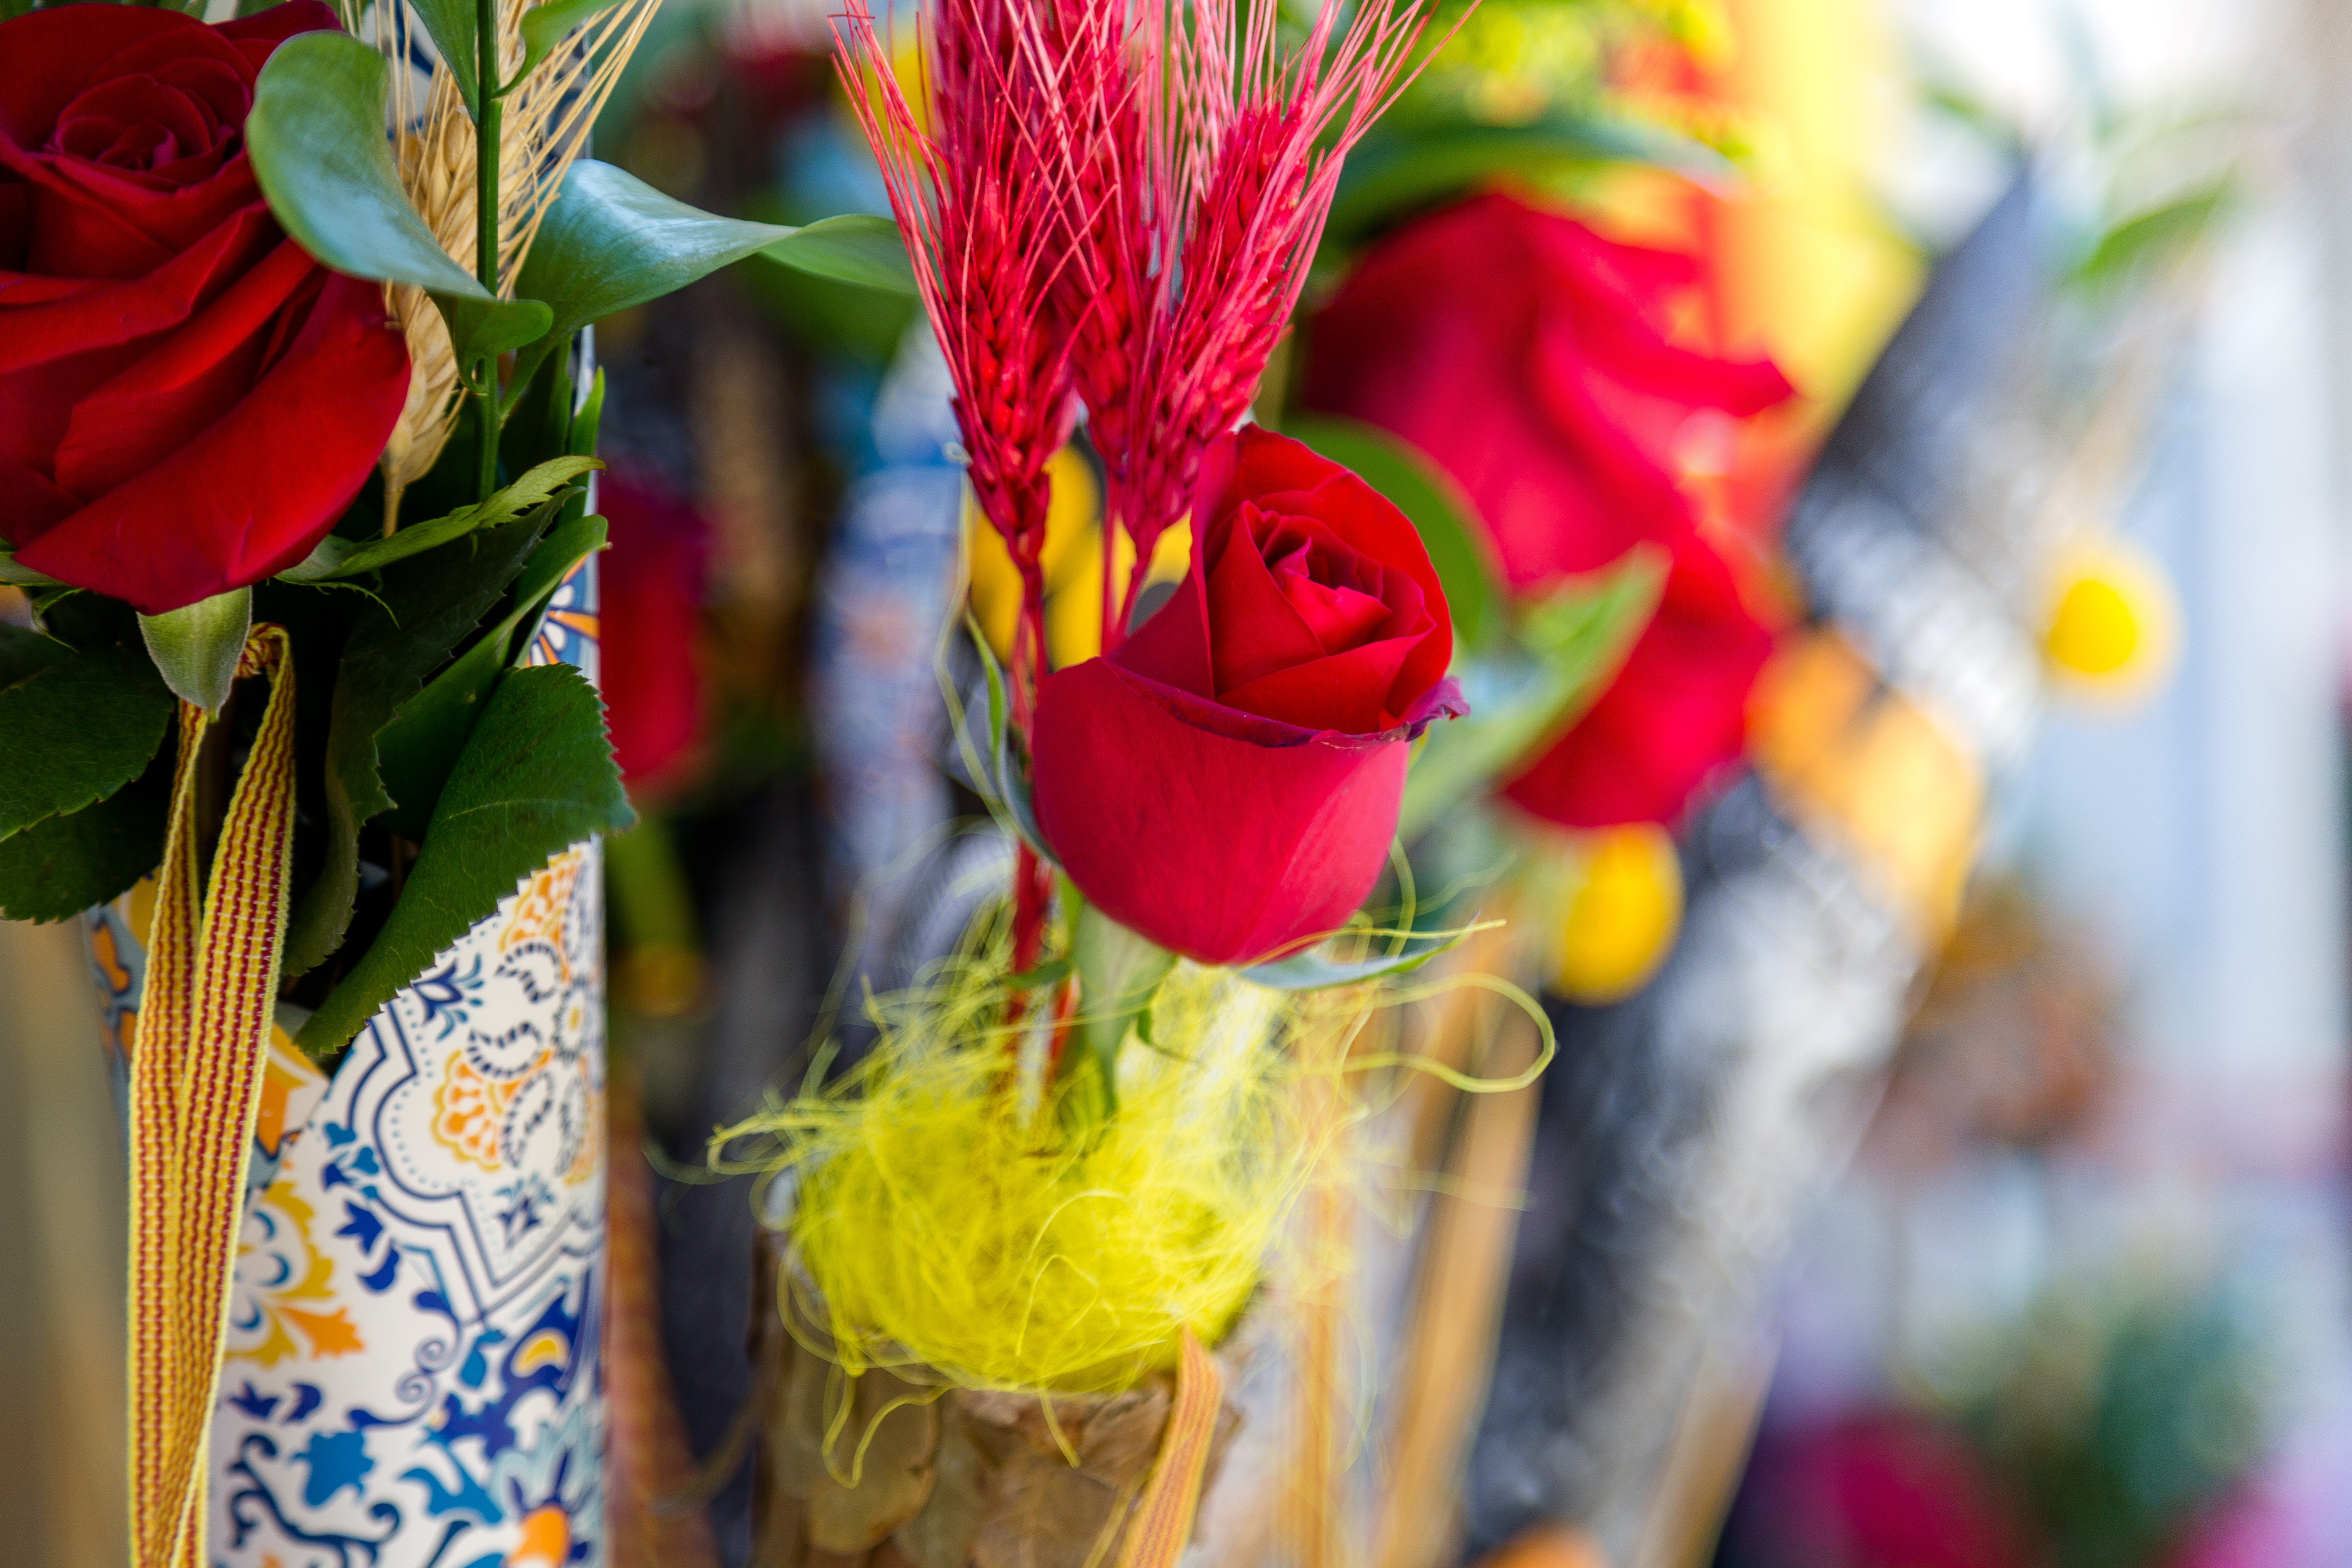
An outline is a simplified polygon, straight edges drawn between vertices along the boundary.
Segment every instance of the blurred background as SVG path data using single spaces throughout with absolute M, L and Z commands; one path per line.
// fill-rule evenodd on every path
M 2352 1215 L 2344 1202 L 2352 587 L 2352 9 L 2321 0 L 1486 0 L 1360 160 L 1259 417 L 1329 404 L 1347 279 L 1416 224 L 1486 191 L 1692 259 L 1667 335 L 1707 354 L 1777 363 L 1796 395 L 1753 418 L 1683 408 L 1662 440 L 1771 647 L 1730 689 L 1732 744 L 1665 810 L 1559 816 L 1518 852 L 1574 868 L 1538 926 L 1562 1058 L 1528 1105 L 1508 1261 L 1491 1302 L 1457 1326 L 1497 1383 L 1431 1490 L 1429 1542 L 1393 1567 L 1489 1559 L 1591 1568 L 2337 1568 L 2352 1560 Z M 1004 851 L 953 827 L 978 805 L 954 775 L 936 661 L 967 526 L 944 373 L 911 304 L 753 260 L 595 329 L 606 376 L 604 686 L 641 826 L 611 846 L 615 1266 L 643 1289 L 615 1291 L 616 1564 L 751 1562 L 752 1216 L 746 1184 L 709 1174 L 703 1141 L 798 1072 L 802 1047 L 842 975 L 904 973 L 970 906 Z M 80 930 L 0 925 L 0 1563 L 99 1568 L 120 1562 L 122 1160 Z M 596 130 L 597 154 L 700 206 L 787 223 L 887 205 L 831 71 L 823 0 L 669 0 Z M 1092 584 L 1091 472 L 1076 450 L 1059 468 L 1056 581 Z M 1052 627 L 1057 658 L 1096 637 L 1077 591 Z

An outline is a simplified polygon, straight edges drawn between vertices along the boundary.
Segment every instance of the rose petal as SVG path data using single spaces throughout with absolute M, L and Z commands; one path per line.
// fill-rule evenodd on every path
M 1704 540 L 1695 539 L 1674 563 L 1657 613 L 1629 652 L 1623 669 L 1578 723 L 1504 787 L 1505 796 L 1533 815 L 1574 827 L 1600 827 L 1643 822 L 1670 824 L 1681 818 L 1693 795 L 1745 751 L 1747 698 L 1772 647 L 1772 636 L 1748 610 L 1728 564 Z
M 1215 682 L 1210 651 L 1205 595 L 1196 560 L 1195 569 L 1178 584 L 1169 599 L 1123 642 L 1110 657 L 1124 668 L 1171 687 L 1206 698 L 1213 697 Z
M 32 193 L 23 182 L 0 174 L 0 273 L 14 271 L 21 268 L 30 240 L 29 226 Z
M 71 280 L 0 274 L 0 459 L 47 469 L 67 432 L 75 402 L 134 361 L 152 336 L 179 325 L 216 298 L 281 240 L 265 208 L 257 203 L 151 275 L 130 280 Z M 19 527 L 9 493 L 0 489 L 0 529 Z
M 1322 657 L 1324 647 L 1275 580 L 1246 526 L 1226 529 L 1217 547 L 1221 551 L 1210 571 L 1207 595 L 1211 653 L 1218 694 L 1284 668 Z
M 20 547 L 81 507 L 81 500 L 57 486 L 49 478 L 34 468 L 0 456 L 0 535 L 11 544 Z
M 1318 319 L 1302 401 L 1390 429 L 1450 472 L 1475 502 L 1506 582 L 1520 591 L 1607 565 L 1644 539 L 1677 548 L 1690 536 L 1694 516 L 1675 476 L 1671 444 L 1690 409 L 1706 405 L 1746 416 L 1789 395 L 1788 383 L 1768 363 L 1719 360 L 1682 348 L 1666 336 L 1668 305 L 1700 277 L 1691 258 L 1613 243 L 1568 218 L 1496 194 L 1467 200 L 1404 227 L 1376 247 Z
M 266 53 L 286 39 L 305 32 L 341 29 L 333 10 L 320 0 L 288 0 L 252 14 L 215 24 L 211 31 L 247 50 L 257 46 Z
M 1129 672 L 1095 658 L 1043 681 L 1034 737 L 1038 823 L 1057 859 L 1086 896 L 1111 917 L 1163 946 L 1209 963 L 1241 963 L 1277 955 L 1339 928 L 1363 901 L 1384 864 L 1401 799 L 1409 747 L 1399 742 L 1365 745 L 1321 740 L 1273 748 L 1188 724 Z
M 158 614 L 265 577 L 302 558 L 347 505 L 378 457 L 404 401 L 409 370 L 404 339 L 385 321 L 379 285 L 331 275 L 289 352 L 245 398 L 168 459 L 94 500 L 46 531 L 18 554 L 23 564 L 68 582 L 125 599 L 145 613 Z
M 203 24 L 176 11 L 129 5 L 70 5 L 33 11 L 6 23 L 6 47 L 0 47 L 0 142 L 27 152 L 44 145 L 60 112 L 92 79 L 108 60 L 142 39 L 165 35 L 194 47 L 194 35 L 212 33 Z
M 1376 734 L 1394 728 L 1402 721 L 1385 705 L 1401 669 L 1422 639 L 1418 634 L 1374 641 L 1329 656 L 1279 669 L 1219 693 L 1220 701 L 1244 711 L 1297 724 L 1362 735 Z
M 254 384 L 289 300 L 306 285 L 315 291 L 324 271 L 292 239 L 286 239 L 197 316 L 150 345 L 131 364 L 75 402 L 66 435 L 56 449 L 53 472 L 59 485 L 80 495 L 99 496 L 163 460 L 176 448 L 192 439 Z

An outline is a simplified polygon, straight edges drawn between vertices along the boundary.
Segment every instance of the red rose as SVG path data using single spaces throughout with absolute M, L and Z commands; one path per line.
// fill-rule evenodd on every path
M 1656 614 L 1633 645 L 1619 675 L 1573 728 L 1502 790 L 1507 798 L 1537 816 L 1574 827 L 1598 827 L 1643 822 L 1673 824 L 1696 791 L 1744 752 L 1748 695 L 1772 647 L 1772 636 L 1748 609 L 1729 566 L 1711 545 L 1695 536 L 1673 563 Z
M 1080 890 L 1107 914 L 1164 947 L 1211 963 L 1247 963 L 1280 953 L 1339 928 L 1371 889 L 1393 837 L 1412 737 L 1433 717 L 1461 710 L 1450 679 L 1451 623 L 1437 577 L 1412 524 L 1358 477 L 1292 440 L 1250 426 L 1206 455 L 1195 499 L 1192 566 L 1171 602 L 1113 653 L 1052 675 L 1041 683 L 1033 738 L 1035 811 L 1044 837 Z
M 386 321 L 380 286 L 330 274 L 281 232 L 262 198 L 241 139 L 259 69 L 276 45 L 291 35 L 337 25 L 318 0 L 290 0 L 252 16 L 209 27 L 173 11 L 112 5 L 70 5 L 0 22 L 0 530 L 24 565 L 159 614 L 263 578 L 303 559 L 350 502 L 383 448 L 404 402 L 409 367 L 404 339 Z
M 1673 447 L 1689 415 L 1704 407 L 1748 416 L 1789 398 L 1793 389 L 1769 362 L 1727 363 L 1672 344 L 1664 334 L 1668 304 L 1697 281 L 1696 263 L 1685 256 L 1613 243 L 1572 220 L 1493 194 L 1474 198 L 1403 228 L 1367 256 L 1315 323 L 1305 403 L 1382 427 L 1412 443 L 1460 481 L 1484 518 L 1507 583 L 1517 590 L 1605 566 L 1645 539 L 1676 548 L 1692 533 L 1692 515 L 1674 474 Z
M 703 730 L 703 691 L 698 656 L 708 563 L 708 523 L 692 503 L 670 492 L 656 478 L 606 472 L 598 487 L 598 508 L 607 519 L 610 542 L 599 582 L 603 598 L 601 684 L 614 750 L 627 786 L 657 794 L 678 779 Z

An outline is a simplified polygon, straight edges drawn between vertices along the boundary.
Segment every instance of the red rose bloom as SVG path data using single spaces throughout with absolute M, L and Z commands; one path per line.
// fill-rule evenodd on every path
M 612 742 L 625 782 L 634 791 L 658 791 L 677 781 L 703 731 L 703 691 L 698 656 L 708 560 L 707 521 L 690 502 L 671 493 L 657 479 L 607 471 L 598 488 L 598 507 L 608 521 L 610 544 L 599 583 L 603 596 L 601 682 Z
M 1573 827 L 1592 828 L 1635 823 L 1670 824 L 1681 816 L 1691 795 L 1745 751 L 1747 696 L 1772 647 L 1773 637 L 1748 610 L 1729 566 L 1704 539 L 1694 538 L 1675 560 L 1654 616 L 1633 646 L 1617 678 L 1570 731 L 1502 790 L 1507 798 L 1534 815 Z
M 1248 963 L 1290 951 L 1340 926 L 1372 889 L 1395 830 L 1411 738 L 1433 717 L 1461 709 L 1450 679 L 1451 621 L 1437 577 L 1411 522 L 1355 475 L 1287 438 L 1251 426 L 1218 443 L 1204 458 L 1195 500 L 1192 567 L 1170 603 L 1113 653 L 1055 674 L 1041 682 L 1033 738 L 1035 811 L 1046 843 L 1081 891 L 1108 915 L 1164 947 L 1213 964 Z
M 0 531 L 23 565 L 159 614 L 256 581 L 302 560 L 353 498 L 399 416 L 409 379 L 404 341 L 386 321 L 380 286 L 330 274 L 280 231 L 261 195 L 241 139 L 260 66 L 284 37 L 337 25 L 318 0 L 291 0 L 252 16 L 210 27 L 173 11 L 111 5 L 70 5 L 0 22 Z
M 1696 262 L 1682 255 L 1613 243 L 1572 220 L 1492 194 L 1474 198 L 1405 227 L 1370 252 L 1315 323 L 1305 404 L 1383 427 L 1417 447 L 1464 486 L 1486 523 L 1505 580 L 1516 590 L 1606 566 L 1643 540 L 1677 547 L 1692 534 L 1692 514 L 1673 473 L 1673 446 L 1686 418 L 1702 407 L 1748 416 L 1791 396 L 1791 386 L 1769 362 L 1725 362 L 1674 345 L 1665 335 L 1667 304 L 1698 280 Z

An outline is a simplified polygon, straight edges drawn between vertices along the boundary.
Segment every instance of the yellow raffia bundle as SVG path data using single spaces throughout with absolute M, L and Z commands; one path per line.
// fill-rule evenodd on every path
M 798 1184 L 788 1230 L 803 1279 L 785 1283 L 804 1295 L 794 1316 L 824 1325 L 844 1369 L 918 1367 L 971 1387 L 1113 1394 L 1175 1363 L 1184 1329 L 1215 1344 L 1246 1305 L 1300 1192 L 1314 1179 L 1333 1128 L 1307 1108 L 1330 1097 L 1299 1092 L 1308 1076 L 1335 1073 L 1347 1039 L 1370 1013 L 1370 996 L 1272 992 L 1228 972 L 1179 963 L 1154 1001 L 1150 1047 L 1131 1039 L 1120 1058 L 1118 1111 L 1106 1120 L 1086 1118 L 1066 1100 L 1092 1088 L 1041 1088 L 1047 1023 L 1004 1026 L 1002 952 L 965 955 L 915 991 L 869 1005 L 881 1036 L 871 1054 L 833 1085 L 782 1103 L 721 1136 L 772 1140 L 760 1167 Z

